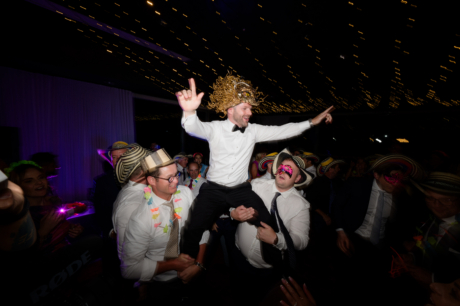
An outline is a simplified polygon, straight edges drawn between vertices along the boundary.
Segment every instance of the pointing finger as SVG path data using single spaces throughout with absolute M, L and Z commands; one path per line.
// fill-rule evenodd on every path
M 189 82 L 190 89 L 193 95 L 196 95 L 196 89 L 195 80 L 192 78 L 191 78 L 188 80 Z

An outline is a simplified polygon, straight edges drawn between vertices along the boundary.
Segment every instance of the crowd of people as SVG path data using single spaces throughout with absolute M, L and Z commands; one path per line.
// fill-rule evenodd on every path
M 353 161 L 323 155 L 299 147 L 281 148 L 276 152 L 254 152 L 255 143 L 290 138 L 318 125 L 332 123 L 332 106 L 310 120 L 278 126 L 265 126 L 249 123 L 252 107 L 257 107 L 262 95 L 247 81 L 228 75 L 215 83 L 210 106 L 228 116 L 226 120 L 203 122 L 196 115 L 203 94 L 196 94 L 194 79 L 190 79 L 190 89 L 175 93 L 183 112 L 181 123 L 186 132 L 209 142 L 210 158 L 199 152 L 192 154 L 181 152 L 171 156 L 156 144 L 148 149 L 119 140 L 100 153 L 114 169 L 96 178 L 92 195 L 98 229 L 97 235 L 86 234 L 83 225 L 68 222 L 60 209 L 60 200 L 48 183 L 48 177 L 55 176 L 56 162 L 49 167 L 32 160 L 14 163 L 4 170 L 9 182 L 1 188 L 0 201 L 1 255 L 12 262 L 8 277 L 19 280 L 34 271 L 31 285 L 12 292 L 24 292 L 24 300 L 37 304 L 48 301 L 66 280 L 74 285 L 81 281 L 81 274 L 96 269 L 93 262 L 102 257 L 101 275 L 120 281 L 122 289 L 134 293 L 121 304 L 167 303 L 173 305 L 240 304 L 247 305 L 334 305 L 341 303 L 360 305 L 460 305 L 460 178 L 446 162 L 446 153 L 435 151 L 434 156 L 443 156 L 442 161 L 423 165 L 401 153 L 354 157 Z M 224 290 L 213 292 L 205 278 L 219 283 L 223 276 L 216 271 L 216 259 L 221 252 L 228 272 Z M 75 205 L 71 213 L 83 211 L 85 206 Z M 55 160 L 55 156 L 48 153 L 48 159 Z

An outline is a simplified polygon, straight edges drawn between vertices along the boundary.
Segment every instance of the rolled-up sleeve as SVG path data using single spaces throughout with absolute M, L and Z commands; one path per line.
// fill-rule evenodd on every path
M 131 218 L 125 232 L 125 237 L 122 249 L 121 266 L 121 273 L 124 278 L 143 281 L 150 281 L 154 276 L 157 266 L 157 261 L 150 259 L 145 256 L 148 250 L 150 241 L 152 239 L 148 226 L 141 220 L 135 218 Z
M 201 239 L 199 243 L 200 245 L 205 244 L 207 244 L 209 240 L 210 235 L 209 230 L 206 230 L 203 234 Z
M 256 142 L 260 142 L 278 140 L 285 139 L 297 136 L 301 134 L 306 130 L 312 127 L 308 121 L 304 121 L 299 123 L 290 123 L 280 126 L 264 126 L 255 124 L 256 130 Z
M 211 138 L 211 134 L 213 130 L 209 125 L 211 124 L 209 123 L 204 123 L 200 121 L 196 113 L 193 115 L 191 115 L 186 118 L 183 116 L 181 120 L 181 124 L 185 131 L 192 136 L 208 140 Z

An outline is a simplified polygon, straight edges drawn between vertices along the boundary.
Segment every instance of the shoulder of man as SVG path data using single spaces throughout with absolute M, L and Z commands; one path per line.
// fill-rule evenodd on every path
M 298 190 L 294 190 L 289 196 L 290 200 L 292 200 L 292 202 L 291 203 L 295 205 L 299 205 L 303 206 L 304 205 L 308 207 L 308 208 L 310 207 L 310 203 L 302 196 Z
M 253 179 L 251 182 L 252 188 L 254 191 L 267 186 L 273 184 L 274 180 L 275 179 L 270 179 L 256 178 L 258 179 Z
M 184 185 L 178 185 L 177 188 L 177 190 L 175 194 L 175 198 L 178 198 L 189 201 L 189 205 L 191 205 L 193 201 L 193 194 L 189 187 L 188 187 Z

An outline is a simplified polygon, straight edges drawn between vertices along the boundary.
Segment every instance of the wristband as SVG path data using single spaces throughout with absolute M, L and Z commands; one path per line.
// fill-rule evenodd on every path
M 311 118 L 307 120 L 309 121 L 307 122 L 309 122 L 311 127 L 314 127 L 314 123 L 313 125 L 312 120 Z
M 197 262 L 195 262 L 195 266 L 196 265 L 201 269 L 205 271 L 206 271 L 206 269 L 201 263 Z

